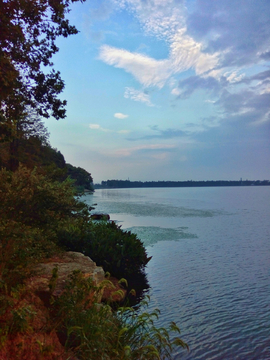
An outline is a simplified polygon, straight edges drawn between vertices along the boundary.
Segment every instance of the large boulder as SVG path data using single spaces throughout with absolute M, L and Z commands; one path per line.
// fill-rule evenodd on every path
M 61 294 L 65 287 L 66 282 L 69 277 L 75 270 L 79 270 L 83 273 L 85 277 L 92 277 L 94 285 L 99 285 L 105 278 L 104 271 L 102 267 L 96 266 L 96 263 L 86 256 L 81 253 L 75 252 L 68 252 L 61 255 L 63 256 L 53 257 L 41 263 L 34 267 L 34 271 L 35 275 L 29 279 L 27 283 L 27 287 L 28 287 L 37 293 L 45 292 L 49 292 L 49 284 L 54 268 L 58 268 L 57 279 L 56 286 L 53 292 L 53 296 L 58 296 Z
M 72 252 L 68 252 L 53 257 L 35 266 L 32 277 L 27 280 L 18 297 L 10 298 L 10 302 L 11 306 L 7 307 L 5 314 L 3 315 L 6 323 L 14 318 L 14 313 L 19 315 L 19 324 L 28 325 L 22 332 L 18 331 L 7 335 L 0 349 L 0 360 L 41 360 L 64 360 L 68 359 L 73 360 L 79 360 L 72 348 L 66 351 L 65 344 L 67 337 L 66 329 L 56 327 L 54 313 L 52 310 L 51 295 L 56 298 L 63 292 L 66 282 L 75 269 L 81 271 L 86 278 L 91 277 L 95 285 L 99 285 L 105 278 L 104 272 L 102 268 L 97 266 L 90 258 L 80 253 Z M 122 289 L 115 278 L 111 280 L 115 287 L 110 286 L 104 288 L 105 299 L 111 299 L 118 302 L 122 299 L 117 290 Z M 50 281 L 53 271 L 56 267 L 58 268 L 56 286 L 52 295 L 49 287 Z M 98 310 L 103 304 L 95 304 Z M 91 300 L 91 292 L 89 295 Z

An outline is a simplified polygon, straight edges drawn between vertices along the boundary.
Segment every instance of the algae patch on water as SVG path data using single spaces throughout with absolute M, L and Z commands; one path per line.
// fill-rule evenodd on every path
M 96 211 L 100 211 L 109 213 L 120 214 L 126 214 L 136 216 L 136 217 L 141 216 L 146 217 L 150 216 L 155 217 L 177 217 L 181 218 L 194 217 L 199 217 L 203 218 L 216 216 L 225 214 L 224 212 L 219 210 L 201 209 L 196 209 L 188 207 L 178 207 L 166 204 L 152 203 L 142 202 L 138 203 L 132 202 L 121 202 L 113 201 L 115 202 L 101 203 L 96 207 Z
M 198 235 L 187 232 L 187 227 L 170 228 L 166 228 L 151 226 L 134 226 L 124 230 L 126 230 L 136 234 L 138 237 L 144 244 L 146 246 L 154 245 L 156 243 L 160 241 L 178 241 L 184 239 L 192 239 L 197 238 Z

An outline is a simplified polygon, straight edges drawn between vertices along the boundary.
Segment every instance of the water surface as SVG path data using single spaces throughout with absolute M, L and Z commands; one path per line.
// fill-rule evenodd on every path
M 158 324 L 165 325 L 174 320 L 181 327 L 181 337 L 190 345 L 190 352 L 180 351 L 174 355 L 174 359 L 197 360 L 246 359 L 263 360 L 270 359 L 270 228 L 270 187 L 214 187 L 212 188 L 165 188 L 97 190 L 93 196 L 87 196 L 86 201 L 90 204 L 97 203 L 96 210 L 107 212 L 122 225 L 122 229 L 128 229 L 136 233 L 145 244 L 149 255 L 153 256 L 147 268 L 151 299 L 150 309 L 157 307 L 162 311 Z

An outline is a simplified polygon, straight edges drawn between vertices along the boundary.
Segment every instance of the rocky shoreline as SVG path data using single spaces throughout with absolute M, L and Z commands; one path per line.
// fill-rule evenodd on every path
M 104 282 L 106 282 L 99 296 L 100 307 L 102 301 L 121 301 L 126 294 L 125 290 L 122 288 L 117 279 L 113 278 L 106 281 L 104 270 L 88 257 L 78 252 L 66 252 L 45 260 L 32 268 L 32 276 L 27 279 L 21 292 L 16 300 L 12 299 L 14 306 L 5 315 L 6 321 L 13 316 L 16 309 L 25 309 L 25 314 L 19 313 L 23 322 L 24 317 L 27 318 L 27 327 L 26 331 L 18 332 L 14 335 L 7 335 L 4 346 L 0 347 L 0 360 L 12 360 L 16 359 L 25 360 L 40 360 L 43 352 L 42 360 L 78 360 L 71 350 L 67 351 L 65 347 L 65 341 L 57 329 L 55 322 L 54 313 L 52 310 L 52 299 L 55 300 L 61 296 L 65 290 L 66 283 L 74 271 L 81 272 L 85 279 L 91 278 L 93 281 L 93 286 L 98 287 Z M 55 285 L 52 289 L 51 282 L 56 268 L 58 273 L 55 279 Z

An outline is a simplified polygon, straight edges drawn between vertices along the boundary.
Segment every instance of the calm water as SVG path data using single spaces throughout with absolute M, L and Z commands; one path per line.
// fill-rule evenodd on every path
M 97 203 L 96 210 L 108 212 L 113 220 L 118 220 L 123 229 L 129 229 L 136 233 L 146 245 L 148 254 L 153 256 L 147 268 L 151 296 L 150 309 L 157 307 L 162 311 L 158 325 L 165 325 L 171 321 L 175 321 L 181 329 L 181 338 L 190 345 L 190 353 L 182 350 L 174 355 L 174 359 L 197 360 L 225 359 L 242 360 L 270 360 L 270 187 L 223 187 L 221 188 L 166 188 L 97 190 L 93 196 L 87 196 L 86 201 L 90 204 Z

